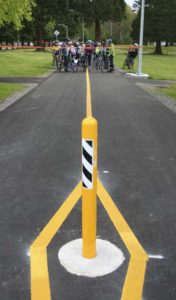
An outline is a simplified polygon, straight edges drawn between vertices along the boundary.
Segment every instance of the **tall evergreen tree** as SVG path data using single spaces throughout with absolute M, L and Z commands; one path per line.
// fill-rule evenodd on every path
M 95 39 L 97 40 L 101 40 L 101 22 L 110 21 L 120 21 L 124 14 L 126 5 L 124 1 L 125 0 L 75 0 L 70 0 L 70 4 L 76 11 L 76 9 L 81 12 L 84 16 L 86 21 L 92 23 L 92 21 L 95 25 Z
M 144 37 L 145 41 L 156 42 L 155 54 L 162 54 L 161 43 L 163 41 L 168 41 L 172 42 L 172 41 L 176 40 L 175 28 L 176 28 L 176 0 L 145 0 L 145 18 Z M 137 40 L 139 35 L 140 19 L 140 10 L 133 24 L 133 38 Z M 141 4 L 141 0 L 136 1 L 140 6 Z
M 62 31 L 63 29 L 61 26 L 60 29 L 58 23 L 62 23 L 68 26 L 69 30 L 69 34 L 72 34 L 73 31 L 77 31 L 79 21 L 75 15 L 73 19 L 73 16 L 70 11 L 71 9 L 69 0 L 36 0 L 36 6 L 33 10 L 33 23 L 35 31 L 37 43 L 38 45 L 42 45 L 43 44 L 43 40 L 46 35 L 48 35 L 48 29 L 49 25 L 54 24 L 56 28 L 54 29 L 58 29 Z M 65 35 L 61 35 L 62 38 Z

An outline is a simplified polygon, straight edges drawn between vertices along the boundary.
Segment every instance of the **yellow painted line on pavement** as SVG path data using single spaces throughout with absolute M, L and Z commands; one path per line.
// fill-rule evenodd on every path
M 34 300 L 40 300 L 38 299 L 46 300 L 50 300 L 51 298 L 50 287 L 48 269 L 47 253 L 47 249 L 46 248 L 38 247 L 31 246 L 30 251 L 30 256 L 31 280 L 31 299 Z
M 86 107 L 86 113 L 87 117 L 92 117 L 92 109 L 91 98 L 91 94 L 90 81 L 88 67 L 86 70 L 86 76 L 87 88 L 87 92 Z
M 144 282 L 145 273 L 146 269 L 146 265 L 148 258 L 147 254 L 137 239 L 124 218 L 118 209 L 108 193 L 103 185 L 99 179 L 97 181 L 97 194 L 108 214 L 111 220 L 122 239 L 128 250 L 131 256 L 125 281 L 123 289 L 122 294 L 121 300 L 142 300 L 142 294 Z
M 142 295 L 145 277 L 146 268 L 147 260 L 145 257 L 137 257 L 136 255 L 136 258 L 131 257 L 129 264 L 125 281 L 123 288 L 121 300 L 140 300 L 142 299 Z
M 51 300 L 50 286 L 49 279 L 48 269 L 47 252 L 47 247 L 58 230 L 63 223 L 66 218 L 81 197 L 82 187 L 82 182 L 80 182 L 64 202 L 40 234 L 33 243 L 30 248 L 30 257 L 31 279 L 31 300 Z

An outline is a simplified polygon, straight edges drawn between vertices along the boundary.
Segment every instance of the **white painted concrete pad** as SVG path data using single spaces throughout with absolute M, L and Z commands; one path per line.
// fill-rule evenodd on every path
M 148 79 L 149 77 L 149 75 L 148 74 L 140 73 L 141 74 L 135 73 L 126 73 L 126 76 L 135 78 Z
M 121 266 L 125 259 L 122 251 L 117 247 L 108 241 L 99 239 L 98 238 L 96 242 L 97 256 L 92 259 L 87 259 L 82 256 L 82 239 L 80 238 L 72 241 L 68 243 L 61 247 L 58 253 L 58 257 L 61 265 L 69 272 L 78 276 L 95 277 L 102 276 L 111 273 Z

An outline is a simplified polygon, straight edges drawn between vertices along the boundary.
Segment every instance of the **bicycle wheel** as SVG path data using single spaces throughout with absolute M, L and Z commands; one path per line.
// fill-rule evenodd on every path
M 84 66 L 83 71 L 86 72 L 86 68 L 88 67 L 88 59 L 87 55 L 84 62 Z
M 100 62 L 96 61 L 96 70 L 100 69 L 99 68 L 99 63 Z
M 111 70 L 110 62 L 109 57 L 106 62 L 106 71 L 108 72 L 112 71 Z
M 58 71 L 61 72 L 64 66 L 64 61 L 61 60 L 59 63 L 59 66 Z
M 97 69 L 97 57 L 95 55 L 93 58 L 93 65 L 94 69 Z
M 104 60 L 102 60 L 101 65 L 101 70 L 103 73 L 107 71 L 107 62 Z
M 61 62 L 59 62 L 58 67 L 58 72 L 61 72 L 62 70 L 62 66 Z
M 75 72 L 78 72 L 78 64 L 76 64 L 75 67 Z
M 59 66 L 59 63 L 58 58 L 57 56 L 55 61 L 56 65 L 56 69 L 58 70 Z
M 130 63 L 131 69 L 132 70 L 133 70 L 134 64 L 134 59 L 132 58 Z
M 126 58 L 123 64 L 122 69 L 126 69 L 125 68 L 127 65 L 127 58 Z
M 74 63 L 75 62 L 71 61 L 70 66 L 73 73 L 74 71 Z
M 101 70 L 102 57 L 98 57 L 97 62 L 96 70 L 97 68 L 97 70 Z

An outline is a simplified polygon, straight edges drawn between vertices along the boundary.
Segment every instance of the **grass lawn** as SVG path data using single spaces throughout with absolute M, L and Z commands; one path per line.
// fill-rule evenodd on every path
M 176 85 L 171 85 L 171 86 L 164 88 L 160 88 L 159 91 L 164 94 L 176 100 Z
M 0 103 L 6 98 L 10 96 L 16 92 L 21 90 L 25 88 L 26 86 L 23 84 L 12 84 L 4 83 L 0 83 Z
M 176 47 L 163 47 L 163 51 L 164 55 L 155 55 L 151 53 L 154 51 L 154 48 L 148 47 L 144 47 L 143 64 L 143 69 L 142 67 L 143 72 L 149 74 L 151 79 L 168 80 L 176 80 Z M 127 49 L 117 49 L 115 55 L 115 64 L 119 67 L 121 68 L 126 57 L 127 51 Z M 137 72 L 138 64 L 138 59 L 136 59 L 134 68 L 133 72 Z M 129 73 L 130 71 L 127 70 Z
M 51 53 L 46 51 L 38 52 L 34 50 L 8 50 L 4 51 L 0 51 L 0 76 L 8 77 L 12 77 L 19 76 L 23 77 L 40 76 L 46 74 L 51 69 L 52 65 L 52 55 Z

